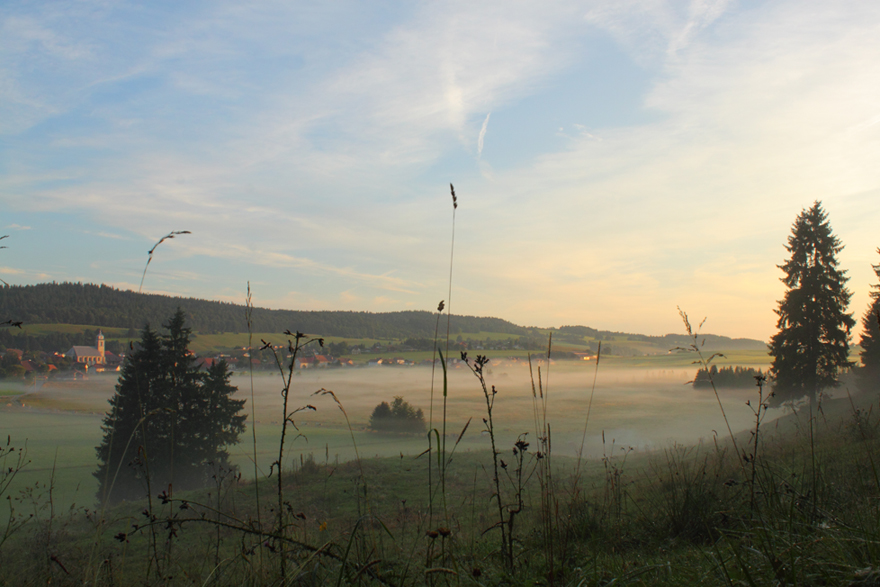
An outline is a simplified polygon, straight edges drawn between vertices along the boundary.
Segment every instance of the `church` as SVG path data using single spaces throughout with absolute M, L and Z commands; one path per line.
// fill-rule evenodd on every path
M 121 362 L 120 358 L 113 354 L 105 351 L 105 340 L 102 331 L 98 331 L 95 347 L 83 346 L 73 346 L 70 350 L 65 353 L 65 357 L 78 364 L 82 364 L 87 368 L 91 366 L 95 366 L 97 371 L 102 371 L 109 367 L 117 370 Z

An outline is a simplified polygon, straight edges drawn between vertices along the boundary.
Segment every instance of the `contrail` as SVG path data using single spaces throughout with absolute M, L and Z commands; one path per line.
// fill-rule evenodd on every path
M 491 112 L 487 114 L 479 134 L 478 141 L 478 156 L 481 156 L 484 144 L 484 137 L 485 137 L 490 116 L 491 116 Z

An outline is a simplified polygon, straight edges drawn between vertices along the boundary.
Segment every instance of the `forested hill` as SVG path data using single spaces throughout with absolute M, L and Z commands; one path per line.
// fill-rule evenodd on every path
M 34 324 L 77 324 L 140 329 L 147 323 L 156 328 L 165 322 L 179 307 L 186 312 L 189 325 L 197 332 L 248 332 L 245 305 L 180 297 L 174 297 L 120 290 L 109 286 L 75 283 L 47 283 L 29 286 L 13 286 L 0 288 L 0 314 L 4 318 Z M 433 337 L 437 315 L 427 311 L 410 311 L 379 313 L 344 311 L 301 311 L 254 308 L 251 320 L 253 332 L 279 332 L 289 329 L 317 335 L 356 338 L 385 338 Z M 493 332 L 525 336 L 530 330 L 501 319 L 452 315 L 450 329 L 455 334 L 462 332 Z
M 0 288 L 0 320 L 10 319 L 30 324 L 71 324 L 140 329 L 147 323 L 157 329 L 180 307 L 186 312 L 189 325 L 198 333 L 247 332 L 246 306 L 239 304 L 125 291 L 108 286 L 76 283 L 49 283 L 29 286 L 10 286 Z M 251 320 L 253 333 L 282 332 L 288 329 L 315 335 L 354 338 L 384 339 L 433 338 L 437 315 L 428 311 L 409 311 L 378 313 L 345 311 L 303 311 L 254 308 Z M 652 336 L 600 330 L 584 326 L 563 326 L 553 330 L 554 342 L 581 345 L 592 340 L 591 347 L 604 340 L 617 346 L 623 343 L 651 352 L 665 351 L 675 347 L 685 347 L 693 341 L 683 334 Z M 452 315 L 450 329 L 452 334 L 488 332 L 544 339 L 537 328 L 520 326 L 499 318 Z M 750 339 L 736 339 L 708 334 L 699 338 L 705 339 L 705 350 L 767 350 L 763 342 Z
M 558 328 L 554 334 L 554 339 L 563 342 L 576 342 L 584 339 L 609 340 L 646 343 L 665 349 L 688 348 L 694 342 L 693 338 L 685 334 L 668 334 L 661 336 L 656 336 L 597 330 L 593 328 L 582 326 L 563 326 Z M 767 350 L 766 343 L 755 339 L 733 338 L 710 334 L 698 335 L 702 350 L 713 352 L 721 349 L 729 351 L 738 350 L 754 350 L 763 351 Z

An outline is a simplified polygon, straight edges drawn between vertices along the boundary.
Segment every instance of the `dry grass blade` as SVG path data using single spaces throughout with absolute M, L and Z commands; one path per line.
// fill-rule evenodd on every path
M 145 277 L 148 267 L 152 260 L 156 248 L 165 241 L 171 239 L 175 238 L 175 236 L 185 234 L 192 234 L 187 230 L 182 231 L 173 231 L 161 238 L 148 252 L 148 257 L 142 276 L 138 292 L 141 292 Z
M 578 462 L 575 476 L 576 484 L 580 476 L 581 463 L 591 411 L 596 385 L 599 364 L 601 356 L 601 340 L 598 345 L 594 374 L 590 396 L 588 403 L 581 445 L 578 454 Z
M 0 279 L 0 283 L 1 282 L 7 287 L 9 287 L 9 284 L 4 280 Z M 2 235 L 1 237 L 0 235 L 0 241 L 9 237 L 9 235 Z M 9 248 L 4 245 L 5 246 L 0 246 L 0 249 L 4 249 Z

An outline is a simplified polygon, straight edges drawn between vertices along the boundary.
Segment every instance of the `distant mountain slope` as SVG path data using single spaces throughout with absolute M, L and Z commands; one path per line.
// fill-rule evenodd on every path
M 80 324 L 139 329 L 146 323 L 158 328 L 179 306 L 186 312 L 189 324 L 197 332 L 247 332 L 246 309 L 244 305 L 180 297 L 174 297 L 121 290 L 109 286 L 75 283 L 47 283 L 30 286 L 13 286 L 0 289 L 0 308 L 6 316 L 27 323 L 62 324 Z M 253 332 L 279 332 L 289 329 L 317 335 L 357 338 L 388 338 L 433 337 L 437 315 L 427 311 L 411 311 L 379 313 L 344 311 L 302 311 L 255 308 L 252 317 Z M 501 319 L 452 315 L 451 331 L 456 334 L 463 332 L 494 332 L 516 335 L 528 334 L 529 330 Z
M 73 324 L 140 329 L 146 322 L 157 328 L 179 307 L 184 310 L 194 331 L 203 333 L 247 332 L 245 305 L 190 298 L 138 293 L 114 288 L 109 286 L 77 283 L 47 283 L 29 286 L 12 286 L 0 288 L 0 319 L 12 319 L 31 324 Z M 437 314 L 426 311 L 408 311 L 377 313 L 346 311 L 303 311 L 254 308 L 251 328 L 255 332 L 279 332 L 296 329 L 309 334 L 350 338 L 396 339 L 433 337 Z M 661 351 L 686 346 L 692 341 L 684 334 L 653 336 L 599 330 L 584 326 L 563 326 L 554 329 L 554 341 L 579 345 L 602 340 L 614 341 L 614 345 L 649 346 Z M 488 332 L 519 336 L 542 337 L 542 329 L 520 326 L 499 318 L 452 315 L 450 328 L 452 334 Z M 766 350 L 765 342 L 749 339 L 735 339 L 714 335 L 705 335 L 705 350 Z

